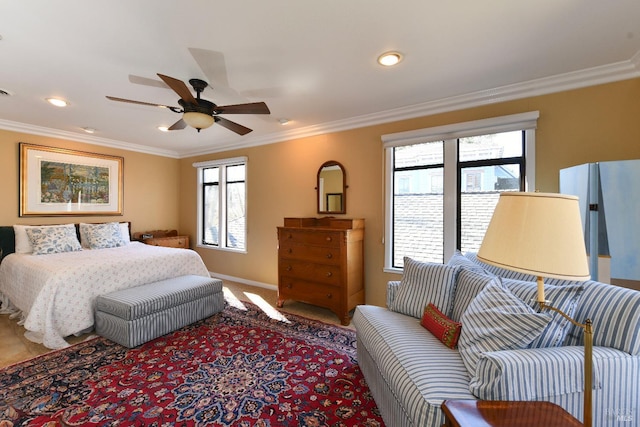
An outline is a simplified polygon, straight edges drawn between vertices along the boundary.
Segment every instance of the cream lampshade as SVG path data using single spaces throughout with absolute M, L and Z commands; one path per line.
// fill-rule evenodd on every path
M 574 324 L 582 328 L 585 334 L 584 392 L 584 409 L 583 422 L 586 427 L 592 427 L 592 362 L 593 330 L 591 321 L 587 319 L 584 324 L 577 322 L 561 311 L 547 304 L 545 299 L 543 277 L 582 281 L 590 278 L 578 201 L 578 197 L 552 193 L 503 192 L 501 195 L 477 255 L 481 261 L 503 268 L 537 276 L 537 300 L 541 308 L 558 312 Z
M 590 278 L 578 201 L 578 197 L 553 193 L 503 192 L 501 195 L 477 256 L 483 262 L 516 271 L 542 277 L 582 281 Z M 544 301 L 544 288 L 538 288 L 538 301 Z

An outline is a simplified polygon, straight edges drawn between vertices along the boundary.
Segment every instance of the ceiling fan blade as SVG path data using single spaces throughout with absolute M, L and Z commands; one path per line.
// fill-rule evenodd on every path
M 169 131 L 173 130 L 177 130 L 184 129 L 187 125 L 187 124 L 182 118 L 180 119 L 170 127 L 168 129 Z
M 270 114 L 270 111 L 265 102 L 257 102 L 253 103 L 239 104 L 234 105 L 220 106 L 216 106 L 215 109 L 216 114 Z
M 215 122 L 220 125 L 240 135 L 244 135 L 252 131 L 252 129 L 246 127 L 234 122 L 218 116 L 214 116 Z
M 163 108 L 173 109 L 177 107 L 174 107 L 165 105 L 146 102 L 132 100 L 121 98 L 109 96 L 106 96 L 107 99 L 114 101 L 129 103 L 137 104 L 142 105 L 158 107 Z
M 180 96 L 182 100 L 190 104 L 197 105 L 197 101 L 193 96 L 191 92 L 184 82 L 180 80 L 164 75 L 158 73 L 157 75 L 172 89 Z
M 131 83 L 149 86 L 157 87 L 165 89 L 170 89 L 167 84 L 160 80 L 153 79 L 135 75 L 129 75 L 128 78 Z

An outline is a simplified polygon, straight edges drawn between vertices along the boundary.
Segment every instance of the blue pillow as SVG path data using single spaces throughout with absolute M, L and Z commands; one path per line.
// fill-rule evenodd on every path
M 475 376 L 478 362 L 483 353 L 502 350 L 520 349 L 525 348 L 540 335 L 552 318 L 548 315 L 538 313 L 501 285 L 491 283 L 487 285 L 469 305 L 461 319 L 462 329 L 458 345 L 461 357 L 470 375 Z
M 456 277 L 459 267 L 454 267 L 443 264 L 422 262 L 414 260 L 408 257 L 404 257 L 404 271 L 403 276 L 390 310 L 411 316 L 420 319 L 426 306 L 431 302 L 443 313 L 449 313 L 451 307 Z

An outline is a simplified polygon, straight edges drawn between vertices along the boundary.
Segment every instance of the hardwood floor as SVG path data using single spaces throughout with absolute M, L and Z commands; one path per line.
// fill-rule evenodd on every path
M 230 304 L 238 303 L 242 301 L 249 301 L 261 307 L 266 311 L 271 310 L 276 310 L 286 315 L 287 312 L 304 316 L 340 326 L 340 321 L 334 313 L 326 309 L 294 301 L 287 301 L 282 309 L 277 309 L 275 305 L 276 301 L 276 290 L 269 289 L 225 281 L 223 289 L 225 297 Z M 16 319 L 10 319 L 8 314 L 0 315 L 0 368 L 6 366 L 20 362 L 51 351 L 42 345 L 30 341 L 24 337 L 25 328 L 17 324 Z M 93 336 L 92 334 L 86 334 L 78 337 L 70 337 L 66 340 L 72 344 L 82 341 Z M 347 327 L 354 329 L 351 325 Z

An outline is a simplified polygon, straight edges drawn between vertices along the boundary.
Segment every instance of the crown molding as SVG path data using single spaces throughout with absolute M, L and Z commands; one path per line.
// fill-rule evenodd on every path
M 267 144 L 337 132 L 442 113 L 496 103 L 543 95 L 640 77 L 640 50 L 629 60 L 597 67 L 495 88 L 413 105 L 326 123 L 266 135 L 245 140 L 240 143 L 227 144 L 206 150 L 181 153 L 181 157 L 185 157 Z
M 109 139 L 82 135 L 76 133 L 3 120 L 0 120 L 0 128 L 20 132 L 76 141 L 174 158 L 182 158 L 262 145 L 309 137 L 420 117 L 496 103 L 537 96 L 640 77 L 640 50 L 628 60 L 601 66 L 489 89 L 437 100 L 331 122 L 253 137 L 196 150 L 178 151 L 166 150 Z
M 0 129 L 35 135 L 61 139 L 79 142 L 137 152 L 156 155 L 165 157 L 176 158 L 180 157 L 178 151 L 167 150 L 116 140 L 87 135 L 51 128 L 43 127 L 35 125 L 5 120 L 0 119 Z

